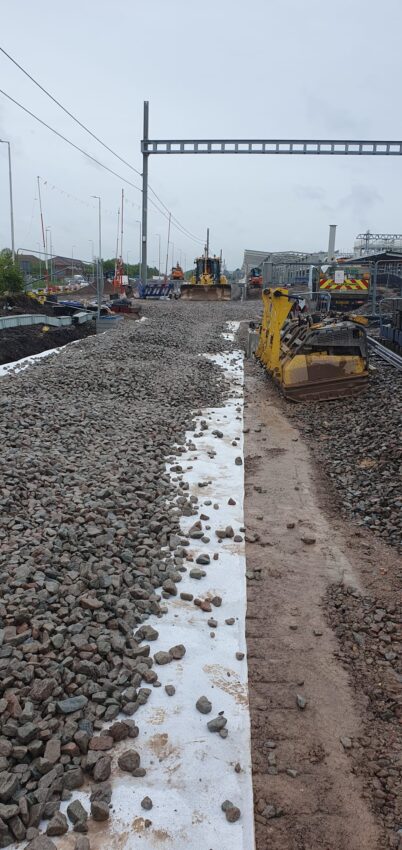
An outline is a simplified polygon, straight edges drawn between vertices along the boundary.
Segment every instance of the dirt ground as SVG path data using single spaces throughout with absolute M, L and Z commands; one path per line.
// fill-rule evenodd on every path
M 402 740 L 401 734 L 402 680 L 398 666 L 401 613 L 395 591 L 400 587 L 400 565 L 396 552 L 330 510 L 331 494 L 325 490 L 308 449 L 286 416 L 278 400 L 277 392 L 257 365 L 246 362 L 245 452 L 248 601 L 247 631 L 256 833 L 256 850 L 381 850 L 402 847 L 398 830 L 401 826 Z
M 0 331 L 0 365 L 6 364 L 43 351 L 65 345 L 69 342 L 83 338 L 95 332 L 95 323 L 91 322 L 80 325 L 67 327 L 58 329 L 51 327 L 45 332 L 42 325 L 12 328 Z
M 0 315 L 5 316 L 27 314 L 37 314 L 54 315 L 53 308 L 51 304 L 42 304 L 37 300 L 28 296 L 24 293 L 16 293 L 0 297 Z

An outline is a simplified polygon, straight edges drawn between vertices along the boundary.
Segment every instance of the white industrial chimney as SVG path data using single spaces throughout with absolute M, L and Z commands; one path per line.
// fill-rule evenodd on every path
M 335 259 L 335 249 L 336 231 L 337 225 L 332 223 L 329 227 L 329 231 L 328 254 L 328 261 L 330 262 Z

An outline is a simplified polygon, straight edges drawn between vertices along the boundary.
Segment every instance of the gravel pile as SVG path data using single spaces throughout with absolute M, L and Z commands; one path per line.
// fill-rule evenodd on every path
M 384 600 L 362 595 L 352 588 L 334 584 L 329 590 L 325 602 L 330 622 L 339 641 L 338 656 L 351 674 L 354 687 L 363 693 L 366 706 L 366 722 L 359 738 L 352 741 L 345 739 L 341 741 L 352 759 L 354 772 L 362 776 L 374 810 L 384 825 L 384 847 L 401 848 L 402 844 L 402 708 L 401 693 L 402 671 L 402 608 L 400 594 L 395 596 L 395 604 L 385 604 Z
M 69 800 L 86 779 L 92 779 L 91 816 L 99 821 L 109 817 L 111 754 L 115 741 L 128 739 L 121 768 L 140 778 L 146 773 L 129 741 L 142 733 L 131 718 L 160 684 L 152 644 L 159 634 L 145 622 L 150 614 L 162 615 L 168 597 L 177 594 L 177 584 L 188 567 L 179 529 L 179 515 L 194 513 L 192 498 L 172 484 L 165 470 L 165 460 L 174 451 L 185 452 L 184 433 L 191 424 L 193 412 L 203 406 L 219 404 L 227 390 L 219 368 L 198 355 L 230 346 L 221 339 L 224 321 L 250 317 L 250 304 L 147 304 L 149 321 L 83 341 L 22 373 L 2 380 L 1 410 L 0 583 L 0 848 L 27 838 L 37 847 L 39 821 L 48 819 L 48 836 L 57 835 L 67 830 L 69 821 L 58 813 L 60 800 Z M 73 798 L 66 811 L 77 836 L 77 847 L 84 847 L 88 812 Z M 184 655 L 185 648 L 156 645 L 170 659 Z
M 303 435 L 310 444 L 315 459 L 328 475 L 340 498 L 341 510 L 345 516 L 351 516 L 361 525 L 368 528 L 387 543 L 402 551 L 402 485 L 401 472 L 402 450 L 401 432 L 402 412 L 402 373 L 379 362 L 370 376 L 370 382 L 367 391 L 357 399 L 341 400 L 329 403 L 308 403 L 295 406 L 287 405 L 287 412 L 300 428 Z

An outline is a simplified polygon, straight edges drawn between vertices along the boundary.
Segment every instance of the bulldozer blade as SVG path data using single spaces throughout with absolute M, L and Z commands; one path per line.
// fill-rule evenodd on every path
M 222 285 L 186 284 L 181 286 L 181 298 L 185 300 L 198 301 L 210 301 L 231 300 L 231 285 Z
M 284 397 L 294 402 L 315 401 L 328 401 L 350 397 L 355 397 L 361 394 L 366 388 L 368 384 L 368 374 L 364 373 L 350 378 L 342 378 L 324 381 L 310 382 L 287 387 L 283 386 L 281 387 Z

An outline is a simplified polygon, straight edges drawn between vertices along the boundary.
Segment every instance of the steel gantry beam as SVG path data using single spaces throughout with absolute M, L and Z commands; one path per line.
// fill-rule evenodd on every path
M 402 156 L 402 141 L 338 140 L 245 139 L 207 139 L 187 140 L 149 139 L 148 130 L 149 102 L 147 100 L 144 104 L 144 136 L 141 142 L 141 150 L 143 157 L 143 210 L 142 233 L 142 281 L 146 283 L 147 267 L 147 204 L 148 182 L 148 156 L 153 155 L 187 155 L 191 154 L 202 155 L 208 154 L 219 155 L 225 154 L 270 155 L 379 156 Z
M 276 139 L 254 140 L 209 140 L 142 140 L 142 152 L 148 154 L 277 154 L 320 155 L 379 155 L 383 156 L 402 155 L 402 141 L 312 140 L 280 140 Z

